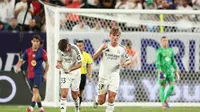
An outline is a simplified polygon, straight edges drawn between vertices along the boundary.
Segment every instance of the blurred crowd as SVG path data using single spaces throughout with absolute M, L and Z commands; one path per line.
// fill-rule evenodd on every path
M 46 32 L 45 15 L 45 13 L 43 5 L 37 0 L 0 0 L 0 31 L 15 32 L 22 30 L 26 32 Z M 150 10 L 153 9 L 157 9 L 162 10 L 160 9 L 181 10 L 199 10 L 200 8 L 200 0 L 41 0 L 47 3 L 52 4 L 57 6 L 61 6 L 69 8 L 92 8 L 113 9 L 131 9 L 135 10 L 142 9 L 146 9 Z M 89 31 L 104 31 L 110 29 L 106 27 L 102 28 L 101 30 L 102 23 L 98 22 L 95 23 L 92 28 L 86 24 L 88 22 L 81 21 L 77 21 L 70 30 L 78 31 L 82 30 Z M 114 25 L 118 25 L 114 22 L 110 22 L 111 26 Z M 24 16 L 27 11 L 27 15 L 25 20 L 24 21 Z M 22 28 L 22 26 L 24 22 L 24 26 Z

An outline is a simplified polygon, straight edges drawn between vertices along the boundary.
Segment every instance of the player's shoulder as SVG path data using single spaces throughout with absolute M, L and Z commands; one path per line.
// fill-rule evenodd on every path
M 124 45 L 120 44 L 119 43 L 119 48 L 122 50 L 126 51 L 126 49 Z
M 78 47 L 74 44 L 70 43 L 71 47 L 71 49 L 77 53 L 81 52 L 80 51 Z
M 24 51 L 28 53 L 32 51 L 32 47 L 28 48 Z
M 90 54 L 85 51 L 83 51 L 83 56 L 88 57 L 90 57 Z

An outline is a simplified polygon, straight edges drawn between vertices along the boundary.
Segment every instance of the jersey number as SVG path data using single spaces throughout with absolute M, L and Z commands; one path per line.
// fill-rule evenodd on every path
M 61 78 L 61 83 L 66 83 L 66 78 Z

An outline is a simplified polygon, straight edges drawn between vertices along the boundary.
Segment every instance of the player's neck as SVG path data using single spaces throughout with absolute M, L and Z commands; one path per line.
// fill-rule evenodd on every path
M 37 48 L 32 47 L 33 52 L 34 51 L 37 51 L 39 49 Z
M 168 46 L 163 46 L 163 49 L 168 49 Z
M 113 47 L 115 47 L 119 44 L 115 43 L 111 43 L 112 48 Z

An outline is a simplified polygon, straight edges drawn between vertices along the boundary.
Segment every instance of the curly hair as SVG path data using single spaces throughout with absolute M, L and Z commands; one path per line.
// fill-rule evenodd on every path
M 59 51 L 60 49 L 63 53 L 67 47 L 68 43 L 68 40 L 66 39 L 61 39 L 58 44 Z

